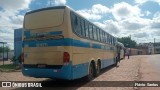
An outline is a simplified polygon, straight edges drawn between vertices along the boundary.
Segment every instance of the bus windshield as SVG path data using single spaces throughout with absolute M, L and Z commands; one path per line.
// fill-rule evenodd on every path
M 63 23 L 63 19 L 64 9 L 53 9 L 51 10 L 43 10 L 36 12 L 31 13 L 26 15 L 24 18 L 24 28 L 27 29 L 34 29 L 41 28 L 52 27 L 57 26 Z

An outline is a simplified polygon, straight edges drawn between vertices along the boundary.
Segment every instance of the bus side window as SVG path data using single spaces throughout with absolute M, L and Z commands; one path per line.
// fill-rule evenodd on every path
M 85 29 L 85 25 L 83 24 L 85 24 L 83 19 L 81 19 L 81 32 L 83 37 L 85 37 L 85 32 L 86 34 Z
M 89 22 L 85 21 L 85 29 L 87 39 L 89 36 L 89 30 L 88 23 Z
M 100 32 L 100 41 L 103 42 L 102 31 L 101 29 Z
M 110 45 L 110 35 L 108 35 L 108 42 Z
M 115 38 L 113 38 L 113 45 L 115 45 Z
M 115 40 L 113 36 L 113 45 L 115 45 Z
M 108 39 L 107 33 L 105 33 L 106 44 L 107 43 L 108 43 L 107 37 Z
M 93 28 L 91 24 L 89 24 L 89 35 L 90 39 L 93 39 Z
M 76 26 L 78 25 L 77 20 L 77 18 L 73 12 L 71 12 L 71 23 L 73 31 L 76 32 Z
M 97 27 L 97 40 L 100 41 L 99 29 Z
M 79 16 L 77 19 L 78 24 L 77 27 L 77 33 L 81 36 L 82 34 L 81 31 L 82 33 L 81 29 L 81 25 L 80 27 L 81 20 Z
M 113 44 L 112 35 L 111 37 L 111 44 Z
M 103 30 L 103 42 L 106 42 L 105 36 L 105 32 Z
M 94 40 L 97 40 L 97 30 L 95 26 L 93 26 L 93 32 Z
M 81 35 L 80 22 L 80 18 L 73 13 L 71 13 L 72 21 L 72 28 L 76 34 Z
M 104 32 L 102 30 L 102 42 L 104 42 Z
M 110 36 L 110 44 L 112 44 L 112 36 Z

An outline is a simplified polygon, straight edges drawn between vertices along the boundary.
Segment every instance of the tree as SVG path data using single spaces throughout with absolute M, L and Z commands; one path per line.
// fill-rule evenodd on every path
M 125 47 L 131 48 L 135 48 L 137 43 L 135 43 L 137 42 L 133 40 L 132 41 L 130 37 L 123 37 L 121 38 L 117 38 L 118 41 L 124 44 Z
M 5 52 L 10 51 L 10 47 L 9 46 L 5 46 L 4 48 L 4 52 Z M 0 49 L 0 53 L 2 53 L 3 51 L 3 46 L 1 46 Z

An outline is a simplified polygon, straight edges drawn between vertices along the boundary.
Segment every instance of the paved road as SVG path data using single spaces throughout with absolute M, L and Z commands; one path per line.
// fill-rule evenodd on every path
M 139 56 L 141 59 L 140 63 L 139 76 L 139 81 L 160 81 L 160 71 L 159 69 L 160 65 L 159 67 L 160 61 L 159 62 L 160 58 L 160 55 L 145 55 L 143 56 Z M 160 90 L 160 85 L 159 83 L 159 87 L 140 87 L 137 89 L 142 90 Z
M 150 64 L 156 69 L 157 69 L 158 72 L 160 72 L 160 54 L 155 54 L 157 55 L 152 55 L 146 56 L 149 58 L 147 59 Z

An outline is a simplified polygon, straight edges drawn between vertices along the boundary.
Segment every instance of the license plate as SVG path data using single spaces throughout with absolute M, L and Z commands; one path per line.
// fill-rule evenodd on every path
M 37 66 L 37 67 L 42 68 L 46 67 L 46 65 L 44 64 L 40 64 L 38 65 Z

